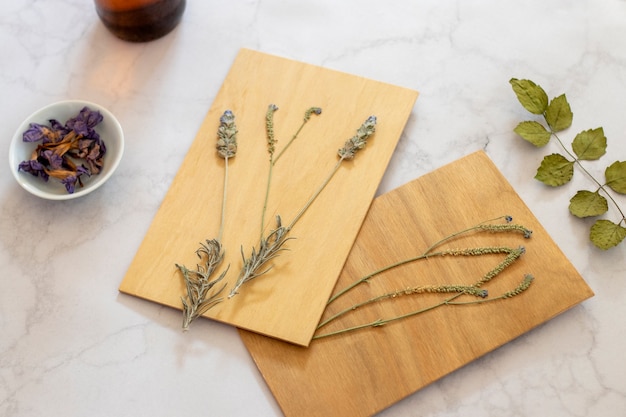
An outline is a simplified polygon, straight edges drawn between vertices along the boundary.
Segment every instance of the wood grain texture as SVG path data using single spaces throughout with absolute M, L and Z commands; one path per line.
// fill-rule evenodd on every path
M 215 151 L 216 134 L 221 114 L 229 108 L 235 114 L 238 131 L 238 153 L 230 162 L 226 221 L 223 242 L 226 253 L 224 265 L 230 265 L 225 293 L 233 286 L 241 265 L 241 250 L 248 254 L 258 242 L 261 234 L 261 214 L 267 181 L 268 163 L 265 117 L 268 104 L 280 107 L 273 117 L 278 151 L 286 144 L 299 127 L 308 108 L 315 106 L 323 108 L 322 115 L 312 117 L 296 140 L 275 166 L 264 231 L 275 229 L 274 216 L 279 215 L 287 225 L 338 161 L 336 153 L 370 115 L 377 115 L 378 121 L 376 133 L 353 161 L 346 161 L 325 190 L 291 231 L 287 249 L 274 262 L 270 272 L 243 287 L 240 295 L 225 301 L 207 313 L 207 317 L 239 327 L 301 345 L 308 344 L 374 195 L 417 97 L 417 92 L 351 75 L 245 49 L 238 54 L 230 70 L 120 286 L 120 291 L 175 308 L 182 308 L 180 298 L 184 291 L 183 279 L 175 267 L 176 262 L 193 268 L 197 262 L 195 252 L 199 242 L 217 237 L 222 199 L 224 164 Z
M 528 272 L 536 278 L 527 291 L 515 297 L 479 305 L 447 306 L 380 327 L 368 328 L 351 333 L 312 341 L 307 349 L 240 330 L 241 337 L 286 416 L 291 417 L 371 416 L 416 391 L 543 323 L 593 295 L 592 291 L 487 156 L 480 151 L 439 169 L 374 200 L 340 276 L 335 292 L 357 279 L 389 264 L 418 255 L 440 238 L 488 219 L 507 214 L 534 231 L 532 238 L 526 239 L 521 235 L 473 233 L 446 244 L 442 248 L 455 248 L 502 245 L 513 247 L 524 246 L 527 253 L 486 286 L 491 298 L 513 289 Z M 354 292 L 330 305 L 323 314 L 325 318 L 355 303 L 382 293 L 419 285 L 452 283 L 469 285 L 499 263 L 502 255 L 490 255 L 485 257 L 429 259 L 386 272 L 355 288 Z M 422 296 L 405 296 L 354 311 L 326 330 L 355 325 L 410 312 L 439 302 L 446 296 L 430 294 Z

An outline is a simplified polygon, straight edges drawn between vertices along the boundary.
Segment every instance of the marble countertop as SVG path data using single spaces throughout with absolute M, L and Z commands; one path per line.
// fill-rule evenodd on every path
M 89 0 L 26 0 L 4 4 L 0 13 L 1 85 L 0 168 L 0 416 L 278 416 L 283 415 L 233 327 L 201 319 L 190 333 L 180 332 L 181 312 L 118 293 L 119 285 L 238 50 L 245 47 L 418 90 L 420 95 L 378 193 L 383 193 L 476 150 L 484 149 L 593 289 L 595 297 L 381 412 L 384 417 L 435 416 L 623 416 L 626 409 L 626 307 L 625 244 L 604 252 L 588 243 L 589 223 L 570 216 L 566 207 L 576 188 L 593 186 L 579 171 L 571 185 L 551 190 L 532 178 L 544 154 L 560 151 L 554 143 L 543 149 L 534 148 L 511 132 L 518 122 L 528 117 L 517 101 L 508 82 L 510 78 L 529 78 L 544 86 L 551 98 L 565 92 L 574 112 L 574 126 L 562 136 L 568 143 L 577 131 L 602 126 L 608 139 L 608 156 L 585 165 L 601 178 L 608 163 L 626 159 L 626 6 L 625 0 L 504 2 L 500 1 L 321 1 L 299 3 L 274 0 L 237 2 L 190 1 L 179 28 L 164 38 L 145 44 L 124 43 L 106 32 Z M 41 200 L 20 189 L 6 164 L 10 138 L 24 118 L 47 103 L 77 97 L 102 104 L 118 116 L 127 136 L 126 152 L 119 169 L 103 188 L 79 200 L 59 202 Z M 626 197 L 616 199 L 626 208 Z

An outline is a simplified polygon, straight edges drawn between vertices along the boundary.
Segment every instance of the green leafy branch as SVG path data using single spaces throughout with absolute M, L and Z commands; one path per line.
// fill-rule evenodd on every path
M 585 167 L 581 161 L 599 160 L 606 153 L 607 141 L 602 127 L 582 131 L 575 136 L 571 144 L 572 152 L 567 148 L 557 134 L 572 126 L 573 114 L 564 93 L 550 100 L 543 88 L 529 80 L 520 80 L 513 78 L 510 83 L 519 101 L 526 110 L 535 115 L 542 116 L 544 124 L 535 120 L 523 121 L 513 130 L 524 139 L 537 147 L 544 147 L 554 137 L 566 155 L 555 153 L 545 156 L 538 169 L 535 178 L 545 184 L 554 187 L 566 184 L 573 178 L 575 165 L 595 183 L 595 190 L 580 190 L 570 199 L 569 210 L 572 215 L 581 218 L 601 216 L 609 210 L 609 200 L 621 217 L 617 222 L 599 218 L 591 227 L 589 238 L 594 245 L 605 250 L 618 245 L 626 238 L 626 216 L 612 193 L 626 194 L 626 161 L 617 161 L 605 168 L 605 177 L 603 183 L 596 179 Z

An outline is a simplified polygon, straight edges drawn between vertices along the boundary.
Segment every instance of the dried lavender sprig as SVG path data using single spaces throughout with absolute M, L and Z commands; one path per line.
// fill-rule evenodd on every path
M 364 148 L 367 143 L 367 139 L 375 133 L 377 118 L 373 115 L 368 117 L 364 123 L 358 128 L 355 136 L 354 136 L 345 143 L 343 148 L 338 150 L 339 159 L 329 174 L 305 204 L 295 216 L 289 226 L 290 230 L 304 214 L 332 179 L 341 166 L 344 161 L 354 159 L 358 151 Z
M 182 273 L 186 287 L 187 297 L 181 297 L 183 308 L 183 331 L 187 331 L 191 322 L 217 304 L 223 300 L 219 296 L 227 284 L 222 285 L 217 291 L 210 293 L 214 286 L 224 278 L 227 271 L 222 272 L 217 279 L 212 280 L 211 276 L 215 270 L 223 260 L 224 254 L 221 243 L 217 239 L 212 239 L 200 244 L 200 248 L 196 252 L 197 256 L 202 260 L 204 260 L 203 265 L 197 264 L 197 270 L 191 270 L 183 265 L 176 264 L 176 266 Z
M 359 127 L 356 134 L 345 143 L 343 148 L 338 149 L 338 154 L 342 160 L 348 160 L 353 159 L 358 151 L 364 148 L 367 143 L 367 140 L 375 131 L 377 120 L 376 116 L 372 115 Z
M 250 258 L 246 258 L 242 251 L 244 265 L 234 287 L 229 294 L 229 299 L 237 294 L 240 287 L 247 282 L 266 273 L 270 269 L 266 269 L 260 273 L 256 271 L 268 262 L 271 258 L 277 257 L 287 239 L 287 235 L 332 179 L 344 160 L 354 158 L 358 150 L 363 149 L 367 139 L 375 132 L 376 116 L 370 116 L 357 131 L 357 135 L 348 141 L 344 147 L 345 153 L 339 152 L 340 159 L 319 187 L 315 190 L 310 198 L 298 212 L 288 226 L 283 227 L 277 215 L 277 228 L 267 238 L 263 238 L 263 224 L 261 233 L 259 251 L 253 249 Z M 277 108 L 270 107 L 266 116 L 268 137 L 268 142 L 275 145 L 275 141 L 269 139 L 273 134 L 273 113 Z M 318 114 L 314 108 L 310 108 L 305 116 L 304 122 L 306 122 L 312 113 Z M 270 154 L 270 164 L 273 156 L 273 150 Z M 265 213 L 266 205 L 262 211 Z M 265 203 L 267 203 L 267 193 Z
M 226 110 L 220 118 L 220 125 L 218 128 L 218 139 L 216 145 L 217 153 L 225 160 L 224 167 L 223 196 L 222 201 L 220 225 L 218 236 L 218 241 L 222 241 L 226 209 L 229 159 L 236 156 L 237 148 L 237 131 L 234 114 L 230 110 Z
M 194 320 L 223 300 L 218 295 L 225 289 L 226 283 L 218 290 L 210 293 L 214 286 L 224 278 L 229 267 L 216 279 L 212 281 L 211 277 L 224 258 L 224 253 L 221 242 L 224 228 L 227 196 L 228 172 L 228 160 L 235 156 L 237 151 L 237 131 L 234 114 L 230 110 L 226 110 L 220 118 L 220 126 L 218 127 L 216 148 L 218 155 L 225 159 L 223 190 L 220 225 L 217 239 L 206 240 L 206 243 L 201 243 L 196 253 L 199 258 L 204 260 L 204 265 L 197 264 L 197 270 L 191 270 L 183 265 L 175 264 L 182 273 L 186 288 L 186 297 L 181 297 L 183 308 L 183 331 L 187 331 Z

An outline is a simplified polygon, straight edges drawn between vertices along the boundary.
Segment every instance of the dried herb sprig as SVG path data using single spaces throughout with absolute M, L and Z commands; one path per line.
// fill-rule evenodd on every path
M 371 273 L 349 285 L 329 299 L 327 306 L 358 285 L 367 282 L 377 275 L 394 268 L 413 262 L 433 257 L 462 256 L 478 256 L 494 254 L 507 254 L 503 260 L 471 285 L 424 285 L 397 291 L 389 292 L 355 304 L 335 314 L 319 324 L 317 328 L 318 330 L 342 316 L 363 306 L 403 295 L 413 295 L 431 293 L 456 293 L 455 295 L 426 308 L 395 317 L 377 320 L 373 322 L 316 335 L 312 339 L 317 339 L 340 334 L 368 327 L 375 327 L 416 315 L 446 305 L 476 304 L 485 301 L 507 298 L 520 294 L 530 286 L 532 279 L 526 279 L 513 290 L 494 298 L 487 299 L 488 291 L 481 288 L 511 265 L 525 253 L 524 247 L 513 248 L 505 247 L 486 247 L 444 250 L 437 252 L 432 251 L 443 243 L 462 235 L 474 231 L 482 232 L 486 231 L 499 233 L 503 232 L 522 233 L 525 238 L 530 238 L 532 234 L 530 230 L 520 225 L 512 224 L 496 224 L 482 223 L 452 234 L 431 245 L 425 252 L 418 256 L 395 263 Z M 481 299 L 465 303 L 453 302 L 456 298 L 464 295 L 472 295 Z M 507 222 L 513 221 L 510 216 L 504 216 Z
M 326 177 L 286 227 L 282 225 L 280 216 L 276 216 L 277 227 L 265 238 L 263 234 L 263 224 L 260 238 L 259 249 L 253 248 L 249 259 L 242 251 L 243 267 L 238 277 L 235 285 L 229 294 L 229 299 L 237 294 L 242 285 L 268 272 L 271 268 L 261 269 L 268 261 L 276 257 L 280 251 L 284 250 L 283 245 L 289 239 L 288 234 L 330 182 L 345 160 L 350 160 L 354 158 L 359 150 L 364 148 L 369 137 L 374 134 L 377 121 L 376 116 L 370 116 L 357 130 L 356 134 L 346 142 L 342 148 L 338 150 L 339 159 Z M 273 157 L 276 142 L 274 138 L 273 125 L 273 114 L 278 108 L 270 104 L 266 117 L 266 126 L 268 141 L 268 151 L 270 155 L 270 180 L 268 180 L 268 190 L 271 177 L 271 171 L 276 161 Z M 320 114 L 322 109 L 310 108 L 305 114 L 303 125 L 307 122 L 313 113 Z M 267 205 L 268 191 L 263 209 L 263 218 Z M 297 135 L 297 132 L 287 145 L 291 144 Z M 278 156 L 283 155 L 282 150 Z
M 532 237 L 532 231 L 521 225 L 511 223 L 512 216 L 503 216 L 483 222 L 468 228 L 451 234 L 434 243 L 421 254 L 414 257 L 402 260 L 379 269 L 357 280 L 339 291 L 328 300 L 327 304 L 331 303 L 358 285 L 368 282 L 374 277 L 394 268 L 430 257 L 436 256 L 459 255 L 482 255 L 490 253 L 502 253 L 501 250 L 508 254 L 513 250 L 509 248 L 490 248 L 464 249 L 462 254 L 457 250 L 434 253 L 433 251 L 445 243 L 462 235 L 474 232 L 486 231 L 494 233 L 505 233 L 509 232 L 516 233 L 520 233 L 526 238 Z M 502 219 L 506 220 L 506 224 L 492 224 L 494 222 Z
M 223 300 L 219 295 L 225 287 L 225 282 L 217 291 L 211 292 L 212 288 L 225 277 L 227 270 L 221 273 L 217 279 L 211 279 L 211 277 L 217 267 L 222 263 L 224 255 L 221 244 L 218 240 L 214 239 L 200 244 L 200 248 L 196 252 L 197 256 L 204 261 L 203 265 L 198 264 L 195 270 L 191 270 L 183 265 L 176 264 L 176 267 L 181 271 L 186 287 L 186 297 L 181 297 L 183 308 L 183 331 L 188 331 L 190 323 Z
M 577 134 L 572 142 L 572 152 L 569 151 L 557 134 L 572 126 L 573 114 L 564 93 L 550 101 L 544 89 L 530 80 L 520 80 L 513 78 L 510 83 L 519 101 L 526 110 L 535 115 L 541 116 L 545 125 L 536 120 L 524 121 L 518 124 L 514 131 L 536 147 L 544 147 L 553 136 L 566 155 L 555 153 L 545 156 L 537 171 L 535 178 L 547 185 L 555 187 L 566 184 L 573 178 L 575 165 L 595 184 L 595 191 L 580 190 L 570 199 L 569 210 L 572 215 L 580 218 L 601 216 L 608 211 L 609 200 L 619 214 L 620 219 L 616 222 L 604 219 L 596 220 L 590 230 L 589 238 L 596 247 L 605 250 L 616 246 L 626 238 L 626 215 L 611 193 L 626 194 L 626 161 L 617 161 L 606 168 L 604 184 L 596 179 L 585 167 L 581 161 L 597 160 L 606 153 L 607 141 L 602 127 L 586 130 Z
M 175 264 L 182 274 L 186 289 L 186 297 L 181 297 L 183 308 L 183 330 L 187 331 L 191 322 L 219 303 L 224 300 L 218 295 L 223 291 L 227 284 L 225 283 L 218 289 L 211 292 L 216 284 L 224 279 L 229 267 L 222 272 L 216 280 L 211 278 L 216 269 L 220 266 L 224 258 L 224 251 L 222 245 L 222 239 L 225 220 L 228 182 L 228 167 L 229 159 L 235 157 L 237 150 L 237 131 L 234 114 L 230 110 L 226 110 L 221 117 L 217 135 L 216 149 L 218 156 L 224 159 L 224 170 L 222 203 L 220 219 L 220 225 L 217 239 L 206 240 L 206 243 L 200 243 L 200 247 L 196 252 L 197 256 L 203 261 L 203 265 L 198 264 L 194 270 L 189 269 L 183 265 Z

